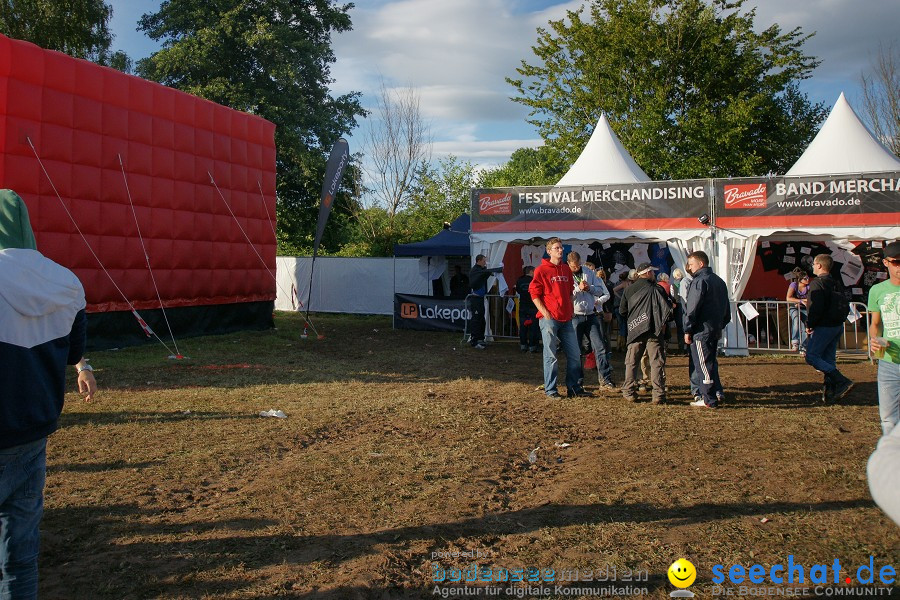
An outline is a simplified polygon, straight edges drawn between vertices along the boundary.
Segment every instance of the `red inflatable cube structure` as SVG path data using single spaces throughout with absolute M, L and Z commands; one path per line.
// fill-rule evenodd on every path
M 273 123 L 143 79 L 0 35 L 0 187 L 14 189 L 27 203 L 40 252 L 76 272 L 85 287 L 89 313 L 129 310 L 128 301 L 138 310 L 160 308 L 141 238 L 165 308 L 274 302 L 276 241 L 274 237 L 276 157 Z

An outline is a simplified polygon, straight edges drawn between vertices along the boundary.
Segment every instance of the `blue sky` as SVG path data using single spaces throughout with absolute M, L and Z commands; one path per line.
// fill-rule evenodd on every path
M 435 156 L 450 154 L 483 166 L 502 164 L 516 148 L 539 145 L 540 139 L 532 127 L 525 122 L 526 110 L 508 99 L 513 90 L 503 79 L 513 75 L 521 59 L 531 61 L 536 28 L 582 5 L 582 0 L 561 1 L 547 0 L 358 0 L 351 12 L 353 31 L 334 36 L 335 63 L 332 67 L 334 93 L 363 92 L 363 105 L 372 106 L 382 78 L 388 86 L 411 86 L 420 93 L 422 110 L 432 129 Z M 744 8 L 755 8 L 760 29 L 776 22 L 786 31 L 798 26 L 806 33 L 817 33 L 805 46 L 807 53 L 823 60 L 811 79 L 803 82 L 802 88 L 814 102 L 824 102 L 830 109 L 842 90 L 856 110 L 860 108 L 859 76 L 881 45 L 897 41 L 896 27 L 900 20 L 900 0 L 748 0 Z M 158 10 L 159 0 L 111 0 L 114 10 L 112 25 L 115 49 L 123 49 L 135 60 L 153 53 L 157 45 L 135 29 L 141 14 Z M 350 138 L 352 150 L 357 150 L 353 137 L 362 137 L 358 128 Z

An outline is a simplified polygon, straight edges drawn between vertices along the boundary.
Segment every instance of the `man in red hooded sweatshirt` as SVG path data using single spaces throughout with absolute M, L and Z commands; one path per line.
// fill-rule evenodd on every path
M 566 356 L 566 384 L 569 397 L 592 396 L 577 383 L 583 379 L 578 343 L 574 328 L 571 323 L 574 310 L 573 304 L 574 278 L 571 270 L 563 258 L 563 244 L 557 236 L 546 241 L 546 249 L 550 259 L 543 259 L 542 263 L 535 270 L 533 279 L 529 287 L 529 292 L 538 311 L 539 324 L 543 342 L 544 388 L 546 395 L 551 398 L 559 398 L 558 385 L 558 374 L 557 347 L 561 346 Z M 585 289 L 586 283 L 580 282 L 581 290 Z

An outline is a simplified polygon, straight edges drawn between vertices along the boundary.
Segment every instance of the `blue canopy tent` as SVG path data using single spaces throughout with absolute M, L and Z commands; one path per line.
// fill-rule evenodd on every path
M 395 244 L 394 256 L 470 256 L 469 234 L 470 228 L 470 216 L 466 213 L 457 218 L 450 224 L 450 228 L 441 231 L 432 237 L 423 241 L 404 244 Z
M 470 257 L 470 251 L 469 235 L 470 229 L 470 218 L 469 214 L 463 214 L 454 220 L 449 226 L 432 237 L 424 241 L 404 244 L 396 244 L 394 248 L 394 257 L 421 257 L 419 266 L 421 274 L 430 282 L 429 289 L 429 296 L 445 298 L 445 289 L 442 284 L 441 276 L 445 273 L 448 267 L 447 257 Z M 395 295 L 395 313 L 394 322 L 396 327 L 398 298 L 395 279 L 394 291 Z M 460 300 L 452 300 L 448 299 L 443 302 L 449 305 L 464 302 Z M 406 296 L 407 300 L 420 297 Z

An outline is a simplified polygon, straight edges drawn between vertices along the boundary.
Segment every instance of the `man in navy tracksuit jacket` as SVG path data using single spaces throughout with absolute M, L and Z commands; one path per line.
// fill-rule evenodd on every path
M 82 357 L 86 338 L 85 297 L 81 283 L 72 272 L 48 259 L 35 250 L 35 239 L 28 221 L 27 210 L 20 197 L 10 190 L 0 190 L 0 365 L 0 480 L 0 598 L 37 598 L 37 562 L 39 547 L 39 525 L 43 510 L 43 490 L 46 472 L 46 437 L 56 430 L 64 399 L 66 365 L 80 365 L 79 384 L 89 400 L 97 386 Z
M 709 268 L 709 259 L 705 252 L 695 251 L 688 256 L 687 267 L 693 278 L 689 285 L 684 313 L 684 321 L 685 343 L 689 345 L 694 368 L 692 376 L 696 376 L 700 394 L 700 399 L 690 404 L 696 407 L 716 408 L 723 397 L 723 389 L 719 378 L 717 358 L 717 348 L 723 329 L 731 321 L 731 314 L 728 289 L 724 281 Z

